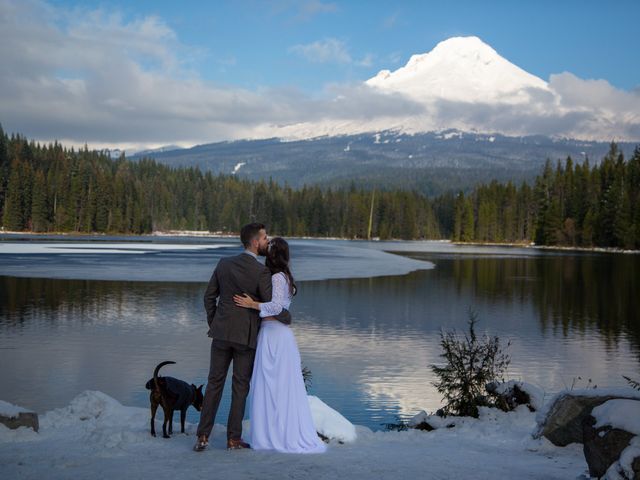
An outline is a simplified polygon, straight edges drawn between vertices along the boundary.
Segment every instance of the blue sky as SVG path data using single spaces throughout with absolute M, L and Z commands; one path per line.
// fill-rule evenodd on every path
M 51 2 L 66 8 L 98 9 L 122 13 L 124 22 L 155 15 L 176 33 L 181 43 L 201 49 L 200 56 L 190 65 L 206 79 L 253 89 L 263 86 L 294 86 L 312 92 L 326 83 L 365 80 L 384 67 L 393 70 L 406 63 L 411 54 L 428 52 L 440 41 L 453 36 L 477 35 L 514 64 L 548 81 L 550 74 L 568 71 L 584 79 L 606 79 L 614 86 L 628 90 L 640 86 L 640 57 L 637 32 L 640 9 L 640 1 L 543 1 L 438 1 L 395 2 L 371 1 L 333 2 L 307 1 L 256 1 L 241 0 L 232 2 L 158 1 L 117 1 Z M 295 53 L 295 47 L 332 39 L 349 58 L 311 62 Z
M 428 131 L 451 128 L 518 135 L 538 134 L 587 139 L 640 141 L 640 68 L 637 33 L 640 0 L 597 1 L 499 1 L 399 2 L 308 0 L 238 0 L 233 2 L 0 0 L 0 122 L 5 130 L 43 141 L 59 140 L 70 145 L 134 149 L 173 144 L 185 146 L 222 140 L 277 137 L 296 138 L 359 131 L 399 130 Z M 406 64 L 412 54 L 427 53 L 445 39 L 462 36 L 478 36 L 507 60 L 546 82 L 537 92 L 520 92 L 528 101 L 515 107 L 505 98 L 493 103 L 481 96 L 460 106 L 449 98 L 409 98 L 406 91 L 389 94 L 363 83 L 382 69 L 395 70 Z M 474 91 L 473 75 L 457 75 L 456 91 Z M 491 78 L 495 92 L 505 85 L 495 73 Z

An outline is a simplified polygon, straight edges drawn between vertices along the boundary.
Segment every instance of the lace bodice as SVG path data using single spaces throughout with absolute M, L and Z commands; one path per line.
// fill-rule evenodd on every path
M 270 302 L 260 303 L 260 317 L 276 316 L 281 313 L 283 309 L 289 309 L 291 301 L 291 296 L 287 277 L 284 273 L 280 272 L 273 275 L 271 279 L 272 283 L 272 298 Z

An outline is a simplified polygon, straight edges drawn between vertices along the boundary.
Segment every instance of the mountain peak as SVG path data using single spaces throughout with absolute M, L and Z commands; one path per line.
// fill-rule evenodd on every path
M 494 49 L 475 36 L 467 37 L 452 37 L 437 44 L 430 52 L 411 56 L 406 65 L 392 72 L 384 69 L 374 77 L 366 81 L 367 85 L 381 90 L 402 93 L 418 101 L 428 101 L 436 98 L 446 100 L 477 103 L 488 102 L 523 103 L 530 100 L 528 92 L 532 89 L 548 90 L 546 82 L 511 63 L 498 54 Z
M 406 66 L 418 64 L 433 56 L 447 57 L 454 56 L 460 58 L 466 58 L 474 60 L 479 60 L 490 61 L 496 57 L 499 57 L 498 53 L 491 47 L 485 43 L 477 36 L 470 36 L 466 37 L 453 37 L 438 43 L 431 52 L 423 54 L 412 55 Z

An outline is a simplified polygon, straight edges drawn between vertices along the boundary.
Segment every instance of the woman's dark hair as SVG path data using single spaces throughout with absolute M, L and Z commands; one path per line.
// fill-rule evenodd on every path
M 289 290 L 292 296 L 295 296 L 297 292 L 297 288 L 295 284 L 294 279 L 289 267 L 289 261 L 290 257 L 289 252 L 289 245 L 282 237 L 274 237 L 269 243 L 265 263 L 273 275 L 281 272 L 285 274 L 288 280 L 289 286 Z

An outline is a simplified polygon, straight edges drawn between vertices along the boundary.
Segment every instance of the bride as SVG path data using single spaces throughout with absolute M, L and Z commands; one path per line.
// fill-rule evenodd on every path
M 310 409 L 301 370 L 301 359 L 294 335 L 290 327 L 273 318 L 284 309 L 289 309 L 292 298 L 296 293 L 296 286 L 289 267 L 289 245 L 283 238 L 275 237 L 269 243 L 266 258 L 266 265 L 272 273 L 272 300 L 267 303 L 258 303 L 246 294 L 242 296 L 234 296 L 235 304 L 241 307 L 259 310 L 262 321 L 258 336 L 255 360 L 250 389 L 251 402 L 250 413 L 250 447 L 257 450 L 274 450 L 287 453 L 321 453 L 326 450 L 326 446 L 317 435 Z

